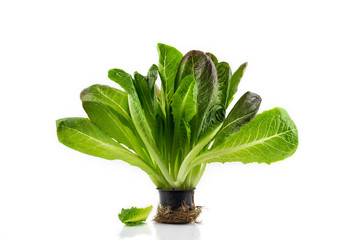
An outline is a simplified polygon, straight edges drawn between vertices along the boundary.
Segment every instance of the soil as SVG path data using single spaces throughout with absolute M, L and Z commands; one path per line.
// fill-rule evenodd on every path
M 184 204 L 175 210 L 172 210 L 170 206 L 164 206 L 161 204 L 159 204 L 157 210 L 157 214 L 153 220 L 159 223 L 177 224 L 196 223 L 200 223 L 196 220 L 202 211 L 202 207 L 193 205 L 189 206 Z

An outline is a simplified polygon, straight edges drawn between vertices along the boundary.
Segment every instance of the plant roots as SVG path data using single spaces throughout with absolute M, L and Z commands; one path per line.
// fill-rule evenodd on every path
M 161 204 L 159 204 L 157 210 L 157 214 L 153 220 L 159 223 L 178 224 L 195 223 L 199 223 L 200 222 L 196 220 L 202 211 L 202 207 L 193 205 L 189 207 L 184 204 L 176 210 L 172 210 L 170 206 L 164 206 Z

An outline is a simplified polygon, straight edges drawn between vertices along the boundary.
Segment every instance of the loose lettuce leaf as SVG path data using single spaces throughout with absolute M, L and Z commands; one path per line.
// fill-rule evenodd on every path
M 235 71 L 231 78 L 230 83 L 228 90 L 226 108 L 227 108 L 233 99 L 233 97 L 237 91 L 238 87 L 239 84 L 246 69 L 247 65 L 247 63 L 244 63 Z
M 224 142 L 219 145 L 204 152 L 193 160 L 189 169 L 195 166 L 203 163 L 222 162 L 222 163 L 238 161 L 244 163 L 256 162 L 269 164 L 289 157 L 296 151 L 298 144 L 298 132 L 294 123 L 286 111 L 281 108 L 274 108 L 274 109 L 266 111 L 258 115 L 251 121 L 247 125 L 243 126 L 239 132 L 233 134 L 226 138 Z
M 152 210 L 152 206 L 151 206 L 144 208 L 140 208 L 132 207 L 129 209 L 122 209 L 121 213 L 118 214 L 118 216 L 121 222 L 129 226 L 134 226 L 139 224 L 146 220 L 148 216 Z
M 232 109 L 227 117 L 224 122 L 220 131 L 217 135 L 214 142 L 213 147 L 217 146 L 224 141 L 226 137 L 240 130 L 240 128 L 254 118 L 260 106 L 261 100 L 260 96 L 256 94 L 251 92 L 247 92 L 241 97 Z

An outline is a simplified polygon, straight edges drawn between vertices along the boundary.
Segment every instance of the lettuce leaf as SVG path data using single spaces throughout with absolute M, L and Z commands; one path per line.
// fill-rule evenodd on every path
M 150 206 L 145 208 L 140 208 L 132 207 L 128 209 L 122 209 L 121 213 L 118 214 L 118 216 L 121 222 L 129 226 L 134 226 L 140 224 L 147 219 L 148 216 L 152 210 L 152 208 L 154 207 Z

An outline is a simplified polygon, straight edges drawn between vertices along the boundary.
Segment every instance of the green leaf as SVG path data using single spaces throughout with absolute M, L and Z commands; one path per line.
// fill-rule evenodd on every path
M 227 100 L 227 93 L 229 86 L 231 75 L 231 70 L 229 64 L 225 62 L 219 62 L 216 67 L 218 75 L 218 93 L 215 105 L 211 107 L 211 108 L 208 112 L 203 124 L 201 133 L 200 138 L 205 135 L 206 135 L 208 131 L 212 131 L 210 130 L 220 125 L 224 121 L 226 112 L 226 108 L 225 108 Z
M 158 138 L 158 129 L 157 127 L 155 106 L 156 102 L 155 101 L 155 91 L 154 84 L 149 82 L 147 78 L 136 72 L 135 71 L 134 78 L 134 83 L 138 98 L 139 98 L 143 112 L 145 116 L 147 122 L 151 130 L 151 133 L 154 139 L 154 140 Z
M 128 94 L 120 90 L 104 85 L 95 84 L 85 89 L 81 92 L 80 97 L 82 101 L 94 101 L 99 102 L 105 104 L 109 106 L 120 114 L 124 118 L 129 122 L 131 122 L 129 109 L 128 104 Z
M 156 152 L 156 148 L 154 139 L 152 135 L 151 129 L 146 119 L 145 115 L 141 106 L 137 100 L 133 97 L 129 95 L 128 98 L 130 111 L 133 122 L 140 136 L 144 142 L 147 148 L 151 149 L 151 152 Z M 158 155 L 158 153 L 155 154 Z
M 239 131 L 242 126 L 246 124 L 255 117 L 257 113 L 260 106 L 261 101 L 261 97 L 254 93 L 250 92 L 246 92 L 238 101 L 232 109 L 227 117 L 224 122 L 220 131 L 217 135 L 214 142 L 213 147 L 217 146 L 224 141 L 226 137 L 234 133 Z
M 216 69 L 214 64 L 210 57 L 208 57 L 204 52 L 194 50 L 187 53 L 182 60 L 180 64 L 178 73 L 177 78 L 177 84 L 180 84 L 183 79 L 187 76 L 190 75 L 194 77 L 198 89 L 197 102 L 197 113 L 193 121 L 192 125 L 193 137 L 192 139 L 196 142 L 199 136 L 202 126 L 204 120 L 209 110 L 215 103 L 218 90 L 217 75 Z
M 157 109 L 157 104 L 156 91 L 157 91 L 155 83 L 157 79 L 158 75 L 158 67 L 154 64 L 153 64 L 148 71 L 147 75 L 147 79 L 149 86 L 150 96 L 149 100 L 151 103 L 153 107 L 153 110 L 155 110 L 155 116 L 156 114 Z
M 152 65 L 149 70 L 146 77 L 145 77 L 140 74 L 136 72 L 135 71 L 134 78 L 134 83 L 136 91 L 142 105 L 146 114 L 147 112 L 152 116 L 150 117 L 154 118 L 154 112 L 156 103 L 155 92 L 156 94 L 155 84 L 158 74 L 158 69 L 156 65 Z
M 91 155 L 107 159 L 112 160 L 116 159 L 124 154 L 128 154 L 126 149 L 119 144 L 115 141 L 111 139 L 108 135 L 101 131 L 95 124 L 91 123 L 88 119 L 82 118 L 65 118 L 57 121 L 57 132 L 59 141 L 65 145 L 74 149 L 81 152 Z
M 228 100 L 227 101 L 228 90 L 230 86 L 230 82 L 232 75 L 231 69 L 228 63 L 224 62 L 220 62 L 216 67 L 218 75 L 218 91 L 217 104 L 222 105 L 227 108 L 227 104 Z
M 224 142 L 219 145 L 204 152 L 195 158 L 188 170 L 195 166 L 203 163 L 222 162 L 222 163 L 239 161 L 237 162 L 247 163 L 256 162 L 269 164 L 289 157 L 296 151 L 298 144 L 298 132 L 294 123 L 286 111 L 281 108 L 274 108 L 274 109 L 266 111 L 258 115 L 238 132 L 226 138 Z
M 156 79 L 157 81 L 158 71 L 158 67 L 154 64 L 153 64 L 148 71 L 147 75 L 147 79 L 150 87 L 150 90 L 155 84 Z
M 218 58 L 217 60 L 216 56 L 209 52 L 207 52 L 206 55 L 209 56 L 217 68 L 218 62 Z
M 121 213 L 118 214 L 118 216 L 121 222 L 129 226 L 132 226 L 137 225 L 144 221 L 148 218 L 148 216 L 152 210 L 152 204 L 151 206 L 144 208 L 140 208 L 132 207 L 128 209 L 122 209 Z
M 174 122 L 174 131 L 173 146 L 176 150 L 183 149 L 187 154 L 188 145 L 191 138 L 191 131 L 189 121 L 196 115 L 197 109 L 197 103 L 196 105 L 197 97 L 197 91 L 195 79 L 189 75 L 184 78 L 180 86 L 176 92 L 173 96 L 171 105 Z
M 235 93 L 237 92 L 238 86 L 246 69 L 247 65 L 247 63 L 244 63 L 238 68 L 232 76 L 230 81 L 230 85 L 228 89 L 227 99 L 226 108 L 228 107 L 232 100 Z
M 117 114 L 117 112 L 110 107 L 102 103 L 93 101 L 83 101 L 83 107 L 87 114 L 90 120 L 109 136 L 114 139 L 118 142 L 123 144 L 132 149 L 134 149 L 134 144 L 140 144 L 136 142 L 131 143 L 131 139 L 134 139 L 135 136 L 131 133 L 131 130 L 128 125 L 126 121 L 121 119 L 121 115 Z
M 58 140 L 66 146 L 83 153 L 109 160 L 119 159 L 132 165 L 140 168 L 146 172 L 154 182 L 156 184 L 164 185 L 165 184 L 162 178 L 146 163 L 140 158 L 122 146 L 106 134 L 88 119 L 84 118 L 64 118 L 56 121 Z
M 138 96 L 142 106 L 143 106 L 143 108 L 148 110 L 149 111 L 153 111 L 154 107 L 154 102 L 151 102 L 151 88 L 149 83 L 147 79 L 142 75 L 137 72 L 135 72 L 134 77 L 134 85 Z
M 217 133 L 220 129 L 222 125 L 221 124 L 215 128 L 211 129 L 211 131 L 208 131 L 206 135 L 204 135 L 185 157 L 179 169 L 176 181 L 174 185 L 177 188 L 183 184 L 189 172 L 192 168 L 189 168 L 190 164 L 191 165 L 195 158 L 200 152 L 204 150 L 204 147 L 209 145 Z
M 122 70 L 118 69 L 109 70 L 108 77 L 112 80 L 118 83 L 128 94 L 128 101 L 130 114 L 135 128 L 144 144 L 149 154 L 154 165 L 157 165 L 161 173 L 165 178 L 170 185 L 174 182 L 173 178 L 170 175 L 161 159 L 159 150 L 158 150 L 152 130 L 146 118 L 143 107 L 142 107 L 135 87 L 134 82 L 131 76 Z
M 108 78 L 113 81 L 120 85 L 126 92 L 132 96 L 136 96 L 136 92 L 132 77 L 131 76 L 131 75 L 120 69 L 112 69 L 108 71 Z
M 93 122 L 110 136 L 119 142 L 124 144 L 135 151 L 143 158 L 147 158 L 147 154 L 143 144 L 137 132 L 132 120 L 131 120 L 128 103 L 128 94 L 120 90 L 104 85 L 93 85 L 82 91 L 80 97 L 83 102 L 97 102 L 100 104 L 91 103 L 83 104 L 84 108 L 92 122 Z M 121 125 L 126 127 L 118 129 Z M 109 120 L 111 124 L 106 121 Z M 95 109 L 92 111 L 89 109 Z M 106 117 L 104 119 L 104 113 Z
M 172 112 L 175 124 L 178 126 L 182 118 L 188 123 L 195 115 L 197 110 L 196 99 L 197 101 L 197 94 L 196 83 L 194 77 L 188 74 L 182 81 L 180 86 L 177 90 L 173 96 L 171 105 L 172 107 Z
M 202 131 L 200 135 L 200 139 L 207 135 L 208 133 L 214 131 L 212 130 L 218 127 L 218 126 L 222 124 L 225 118 L 226 112 L 225 108 L 221 105 L 216 104 L 210 109 L 205 120 L 204 121 L 202 128 Z
M 190 145 L 191 139 L 191 127 L 188 121 L 187 121 L 183 118 L 182 117 L 180 124 L 180 128 L 179 133 L 180 131 L 180 138 L 179 136 L 180 142 L 178 148 L 179 149 L 183 150 L 184 153 L 187 153 L 188 151 L 187 147 Z
M 175 167 L 175 173 L 179 165 L 178 161 L 182 161 L 182 156 L 188 152 L 191 138 L 191 130 L 189 122 L 195 115 L 197 111 L 197 94 L 196 83 L 194 77 L 188 74 L 183 80 L 180 86 L 175 93 L 172 98 L 171 106 L 172 108 L 172 113 L 174 121 L 174 130 L 172 155 L 173 157 L 181 154 L 180 158 L 176 158 Z
M 150 85 L 150 84 L 146 78 L 140 74 L 136 72 L 134 75 L 134 80 L 135 78 L 134 84 L 136 89 L 137 95 L 139 99 L 145 115 L 148 122 L 150 126 L 153 131 L 153 135 L 155 136 L 157 132 L 156 124 L 155 119 L 155 91 L 154 84 Z
M 174 182 L 173 178 L 170 175 L 164 164 L 161 159 L 159 151 L 156 144 L 150 127 L 147 121 L 142 108 L 138 100 L 128 94 L 129 107 L 132 119 L 137 131 L 144 143 L 153 161 L 153 163 L 157 165 L 164 176 L 170 185 Z
M 170 103 L 172 96 L 176 89 L 174 87 L 176 75 L 178 68 L 180 62 L 183 56 L 181 52 L 180 52 L 175 48 L 164 44 L 158 43 L 157 47 L 159 58 L 158 68 L 162 84 L 162 88 L 161 90 L 164 97 L 167 103 Z

